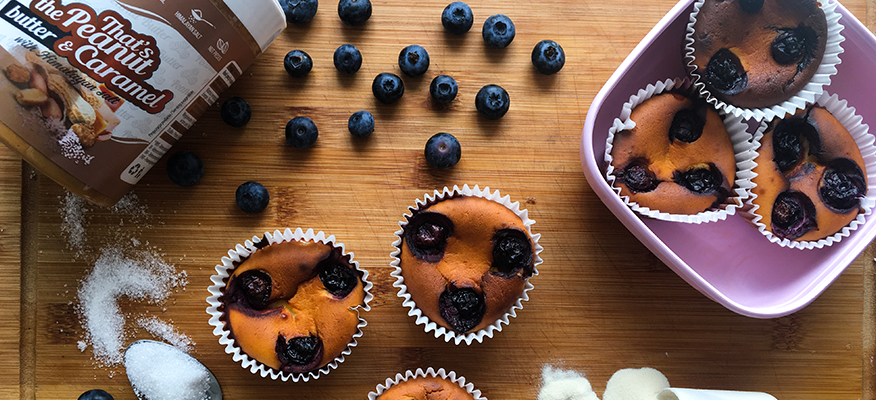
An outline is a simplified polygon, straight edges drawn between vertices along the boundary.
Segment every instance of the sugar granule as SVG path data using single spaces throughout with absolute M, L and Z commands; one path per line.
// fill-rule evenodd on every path
M 114 213 L 122 215 L 148 218 L 150 215 L 148 211 L 148 207 L 144 204 L 140 204 L 139 197 L 132 191 L 130 191 L 115 204 L 108 209 Z
M 177 272 L 173 265 L 167 264 L 156 253 L 145 251 L 130 251 L 130 257 L 117 248 L 104 248 L 91 271 L 83 278 L 78 292 L 80 321 L 87 341 L 92 345 L 95 361 L 100 365 L 111 366 L 120 364 L 123 360 L 122 352 L 124 340 L 128 335 L 125 330 L 125 316 L 120 309 L 118 301 L 123 296 L 134 302 L 143 301 L 153 304 L 158 304 L 169 297 L 173 288 L 184 286 L 188 282 L 185 271 Z
M 165 341 L 184 352 L 189 353 L 195 344 L 188 336 L 180 332 L 169 323 L 165 322 L 154 316 L 150 317 L 141 317 L 137 319 L 137 324 L 155 337 Z
M 149 342 L 131 346 L 125 356 L 125 366 L 127 375 L 134 390 L 140 398 L 147 398 L 151 400 L 200 400 L 206 398 L 209 387 L 209 372 L 200 362 L 172 347 Z
M 603 400 L 657 400 L 660 392 L 664 389 L 670 387 L 668 380 L 660 371 L 652 368 L 641 368 L 637 369 L 629 368 L 619 370 L 614 373 L 607 383 L 605 391 L 603 395 Z
M 542 369 L 542 387 L 538 395 L 537 400 L 599 400 L 592 388 L 590 383 L 583 375 L 571 370 L 562 370 L 546 364 Z
M 62 206 L 58 209 L 62 219 L 60 227 L 61 231 L 66 235 L 68 247 L 78 253 L 81 253 L 87 240 L 86 231 L 86 220 L 85 215 L 89 210 L 84 199 L 68 191 L 62 201 Z

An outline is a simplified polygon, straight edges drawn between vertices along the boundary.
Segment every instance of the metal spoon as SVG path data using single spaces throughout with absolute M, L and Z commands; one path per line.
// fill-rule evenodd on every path
M 127 354 L 130 349 L 135 346 L 163 346 L 195 361 L 203 366 L 197 359 L 173 346 L 165 343 L 152 340 L 137 340 L 127 346 L 125 353 L 124 362 L 127 370 L 128 362 Z M 205 365 L 204 367 L 208 374 L 208 389 L 206 393 L 205 399 L 210 400 L 223 400 L 222 392 L 218 381 L 214 374 Z

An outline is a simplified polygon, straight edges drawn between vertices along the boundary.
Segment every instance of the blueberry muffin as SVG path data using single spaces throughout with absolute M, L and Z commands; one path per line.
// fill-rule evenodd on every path
M 818 69 L 824 55 L 828 36 L 828 24 L 824 13 L 816 0 L 706 0 L 698 12 L 693 29 L 693 73 L 711 94 L 720 100 L 741 108 L 764 108 L 781 103 L 798 93 L 811 79 Z
M 861 201 L 867 193 L 867 173 L 860 149 L 846 128 L 827 110 L 818 106 L 812 106 L 791 117 L 772 121 L 765 131 L 760 143 L 754 171 L 757 175 L 753 180 L 756 185 L 751 192 L 757 196 L 751 202 L 759 207 L 755 213 L 763 218 L 759 221 L 776 237 L 796 241 L 816 241 L 835 234 L 857 217 L 861 209 Z

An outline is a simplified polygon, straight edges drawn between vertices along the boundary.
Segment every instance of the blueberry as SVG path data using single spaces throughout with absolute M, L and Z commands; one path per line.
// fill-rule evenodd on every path
M 93 389 L 85 392 L 80 395 L 77 400 L 114 400 L 113 396 L 107 392 L 103 390 L 99 389 Z
M 486 44 L 494 48 L 501 49 L 507 47 L 513 40 L 515 36 L 515 27 L 510 18 L 502 14 L 497 14 L 488 18 L 484 23 L 482 31 L 482 36 Z
M 432 212 L 420 212 L 409 218 L 408 223 L 404 229 L 404 240 L 408 248 L 415 257 L 427 262 L 434 263 L 440 261 L 443 257 L 444 252 L 446 248 L 448 238 L 453 235 L 454 225 L 447 217 L 441 214 Z
M 479 113 L 486 118 L 492 120 L 502 118 L 509 109 L 510 101 L 508 93 L 500 86 L 491 84 L 483 87 L 478 91 L 475 101 L 476 107 Z
M 447 31 L 453 34 L 460 35 L 469 31 L 473 24 L 473 14 L 471 9 L 466 3 L 459 1 L 451 3 L 445 7 L 442 13 L 441 20 L 442 24 Z
M 764 0 L 739 0 L 740 6 L 743 11 L 749 14 L 754 14 L 758 12 L 763 7 Z
M 730 96 L 735 95 L 743 91 L 748 86 L 748 77 L 739 59 L 731 50 L 724 48 L 715 53 L 710 59 L 705 68 L 705 79 L 707 84 L 719 93 Z
M 380 73 L 375 78 L 372 84 L 372 91 L 375 97 L 381 102 L 385 104 L 392 104 L 401 98 L 404 93 L 404 84 L 400 77 L 391 73 Z
M 268 191 L 262 184 L 253 181 L 249 181 L 240 185 L 236 191 L 236 203 L 241 210 L 247 213 L 254 214 L 262 212 L 268 205 L 270 198 Z
M 654 173 L 648 167 L 647 160 L 641 159 L 635 159 L 617 173 L 617 177 L 620 182 L 627 186 L 628 189 L 634 193 L 645 193 L 650 192 L 656 189 L 660 182 Z
M 221 107 L 220 113 L 221 117 L 225 123 L 233 127 L 241 127 L 247 124 L 251 117 L 251 108 L 247 101 L 239 97 L 232 97 L 224 101 Z
M 698 166 L 682 172 L 676 171 L 673 175 L 673 181 L 678 184 L 699 195 L 710 195 L 716 192 L 720 192 L 722 188 L 722 184 L 724 180 L 723 174 L 712 164 L 707 166 Z
M 437 133 L 430 138 L 426 144 L 424 153 L 426 161 L 434 168 L 439 169 L 447 169 L 452 167 L 458 163 L 461 157 L 461 147 L 457 139 L 452 135 L 448 133 Z
M 700 110 L 688 108 L 678 111 L 674 116 L 668 133 L 670 141 L 678 140 L 687 143 L 692 143 L 698 139 L 702 134 L 705 123 L 705 116 L 698 112 Z
M 785 239 L 794 240 L 802 236 L 812 229 L 817 229 L 817 224 L 815 220 L 816 212 L 815 208 L 811 200 L 801 192 L 789 190 L 781 193 L 776 198 L 771 215 L 771 232 L 780 238 Z
M 788 65 L 798 62 L 798 71 L 807 67 L 811 62 L 815 55 L 818 39 L 817 34 L 811 27 L 801 26 L 796 28 L 779 28 L 778 33 L 771 44 L 771 55 L 774 61 L 781 65 Z
M 457 288 L 451 283 L 439 297 L 439 312 L 441 316 L 450 326 L 455 331 L 459 333 L 465 333 L 476 327 L 481 321 L 486 310 L 484 296 L 471 288 Z
M 291 372 L 296 373 L 307 372 L 316 369 L 321 362 L 323 355 L 323 344 L 320 338 L 316 336 L 306 336 L 290 338 L 287 342 L 282 335 L 279 335 L 275 346 L 275 351 L 281 364 L 280 369 L 285 372 Z
M 499 275 L 507 278 L 519 274 L 523 277 L 528 277 L 532 275 L 532 262 L 533 256 L 532 245 L 526 234 L 521 231 L 513 229 L 502 229 L 495 234 L 493 240 L 493 245 L 491 270 Z
M 348 120 L 348 128 L 352 136 L 359 138 L 369 137 L 374 130 L 375 123 L 371 113 L 363 110 L 353 113 Z
M 838 158 L 829 163 L 823 175 L 819 184 L 819 195 L 822 201 L 832 210 L 839 213 L 847 213 L 860 208 L 860 199 L 865 196 L 867 190 L 865 177 L 862 171 L 855 162 L 846 158 Z
M 287 23 L 300 24 L 309 22 L 316 14 L 318 7 L 318 0 L 279 0 L 285 14 Z
M 532 51 L 531 58 L 532 63 L 539 72 L 546 75 L 550 75 L 559 71 L 563 68 L 565 61 L 565 54 L 563 49 L 559 44 L 552 40 L 542 40 L 536 44 Z
M 344 74 L 351 75 L 357 72 L 360 68 L 362 64 L 362 56 L 359 50 L 354 45 L 348 44 L 343 44 L 336 49 L 333 56 L 334 67 L 340 72 Z
M 430 59 L 427 51 L 422 46 L 416 45 L 410 45 L 401 50 L 398 57 L 398 65 L 403 73 L 411 77 L 419 76 L 426 72 L 430 63 Z
M 184 187 L 189 187 L 198 183 L 204 174 L 204 169 L 202 161 L 193 153 L 189 151 L 178 151 L 170 156 L 167 161 L 166 166 L 167 174 L 170 180 L 175 184 Z
M 781 172 L 785 172 L 794 168 L 805 157 L 805 153 L 803 143 L 804 139 L 809 142 L 810 153 L 818 153 L 820 148 L 820 143 L 816 129 L 808 122 L 802 118 L 788 118 L 780 121 L 776 126 L 773 133 L 772 141 L 774 157 L 773 161 L 775 162 Z
M 340 0 L 338 7 L 338 14 L 342 22 L 347 25 L 354 26 L 363 23 L 369 19 L 372 13 L 372 5 L 370 0 Z
M 447 75 L 438 75 L 431 81 L 430 88 L 430 95 L 435 101 L 441 104 L 448 104 L 456 98 L 458 91 L 458 86 L 455 80 L 451 77 Z
M 314 122 L 308 117 L 299 116 L 292 119 L 285 125 L 285 137 L 288 144 L 293 147 L 299 149 L 306 149 L 312 146 L 316 141 L 318 137 L 318 130 Z
M 359 280 L 358 274 L 354 268 L 348 265 L 344 265 L 335 261 L 328 260 L 320 265 L 318 275 L 326 290 L 334 296 L 339 298 L 343 298 L 349 295 L 358 284 Z
M 237 277 L 238 287 L 244 298 L 251 307 L 255 309 L 264 309 L 269 303 L 272 290 L 272 280 L 269 274 L 262 270 L 250 270 L 242 273 Z
M 284 57 L 284 68 L 290 76 L 297 77 L 302 77 L 308 74 L 311 70 L 313 66 L 312 58 L 305 52 L 300 50 L 292 50 Z

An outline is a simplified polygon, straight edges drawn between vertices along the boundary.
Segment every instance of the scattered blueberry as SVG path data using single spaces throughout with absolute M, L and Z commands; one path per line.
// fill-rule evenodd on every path
M 488 18 L 484 23 L 482 31 L 482 35 L 485 43 L 491 47 L 499 49 L 507 47 L 513 40 L 515 36 L 515 27 L 510 18 L 502 14 L 497 14 Z
M 343 44 L 336 49 L 333 56 L 334 65 L 338 71 L 344 74 L 351 75 L 357 72 L 360 68 L 362 64 L 362 56 L 359 50 L 354 45 L 348 44 Z
M 458 87 L 456 81 L 451 77 L 447 75 L 438 75 L 431 81 L 430 88 L 430 95 L 435 101 L 441 104 L 447 104 L 454 100 L 458 92 Z
M 565 53 L 561 46 L 556 42 L 552 40 L 542 40 L 536 44 L 532 52 L 531 57 L 532 63 L 539 72 L 546 75 L 550 75 L 558 72 L 563 68 L 565 61 Z
M 444 27 L 447 31 L 453 34 L 460 35 L 469 31 L 473 24 L 473 14 L 471 9 L 465 2 L 457 1 L 446 6 L 442 13 L 441 20 Z
M 287 22 L 297 24 L 307 23 L 315 16 L 318 6 L 318 0 L 279 0 L 285 14 Z
M 285 131 L 285 137 L 287 142 L 293 147 L 299 149 L 306 149 L 312 146 L 318 138 L 318 129 L 314 122 L 308 117 L 299 116 L 292 119 L 286 124 Z
M 370 136 L 373 131 L 375 126 L 373 117 L 371 113 L 363 110 L 353 113 L 348 120 L 348 128 L 350 132 L 354 137 L 363 138 Z
M 113 396 L 107 392 L 103 390 L 99 389 L 93 389 L 85 392 L 80 395 L 77 400 L 114 400 Z
M 439 133 L 434 135 L 427 141 L 424 153 L 426 160 L 432 168 L 441 169 L 447 169 L 452 167 L 458 163 L 461 157 L 461 147 L 459 141 L 452 135 L 448 133 Z
M 284 57 L 284 67 L 289 74 L 294 77 L 302 77 L 308 74 L 311 70 L 313 66 L 312 58 L 305 52 L 300 50 L 292 50 Z
M 178 151 L 170 156 L 167 161 L 166 166 L 167 174 L 170 180 L 175 184 L 184 187 L 189 187 L 198 183 L 204 174 L 204 169 L 202 161 L 193 153 L 189 151 Z
M 492 120 L 498 119 L 504 116 L 508 110 L 510 103 L 510 99 L 508 94 L 501 86 L 495 85 L 486 85 L 480 89 L 476 96 L 475 102 L 478 112 L 486 118 Z
M 428 53 L 422 46 L 416 45 L 409 45 L 400 52 L 398 59 L 398 63 L 400 68 L 403 73 L 411 77 L 419 76 L 426 72 L 429 66 L 430 60 Z
M 380 73 L 375 78 L 372 84 L 372 91 L 375 97 L 381 102 L 385 104 L 392 104 L 401 98 L 404 93 L 404 84 L 400 77 L 391 73 Z
M 251 117 L 251 108 L 247 101 L 239 97 L 232 97 L 223 102 L 220 112 L 222 120 L 227 124 L 233 127 L 241 127 L 247 124 Z
M 266 188 L 260 183 L 252 181 L 248 181 L 240 185 L 236 191 L 236 203 L 241 210 L 247 213 L 254 214 L 262 212 L 267 206 L 270 200 L 269 194 Z
M 369 19 L 372 13 L 372 5 L 370 0 L 340 0 L 338 7 L 338 14 L 343 23 L 347 25 L 354 26 L 363 23 Z

